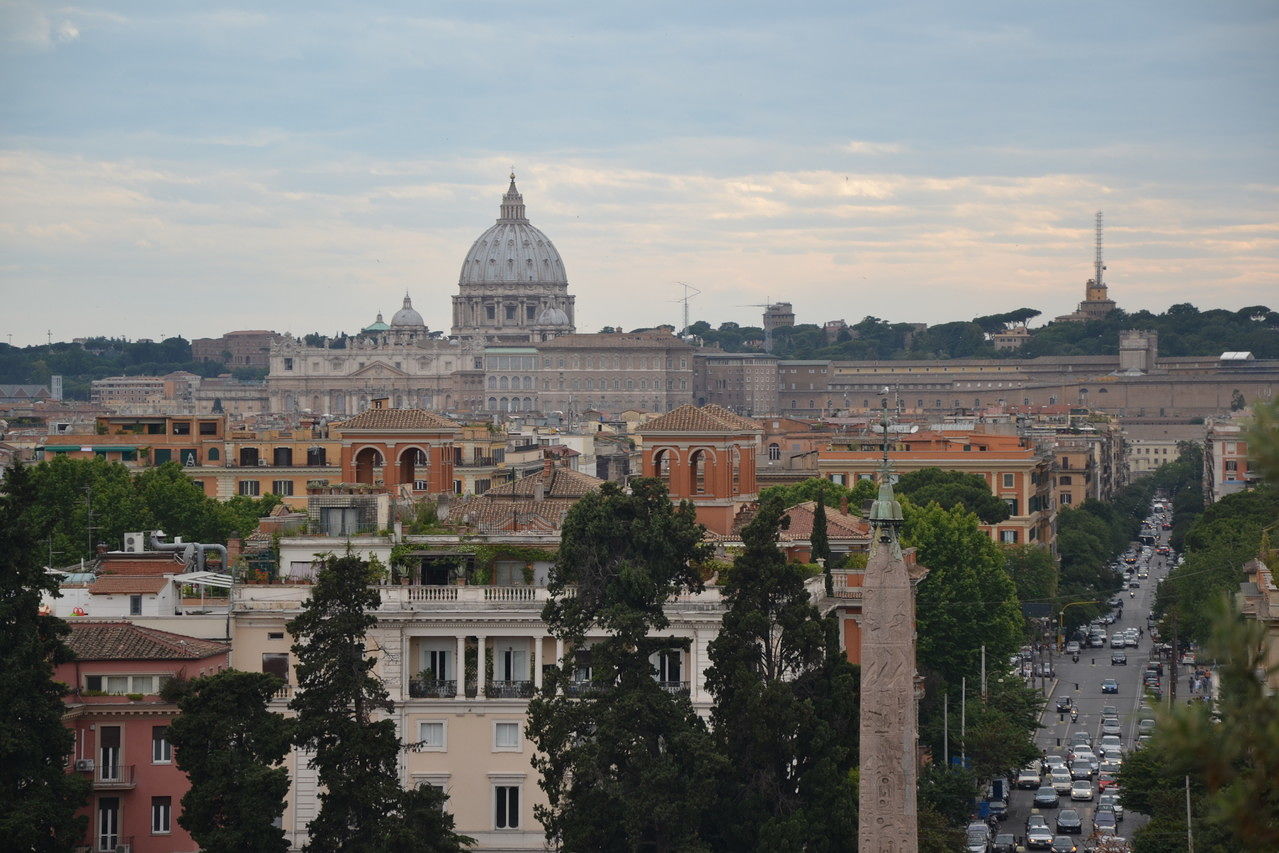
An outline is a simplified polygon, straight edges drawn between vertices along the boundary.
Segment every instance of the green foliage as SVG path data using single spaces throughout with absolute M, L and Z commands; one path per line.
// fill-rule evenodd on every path
M 921 810 L 926 807 L 936 812 L 947 825 L 954 827 L 965 825 L 972 813 L 973 803 L 977 793 L 977 779 L 971 770 L 955 765 L 929 764 L 922 769 L 918 778 L 918 804 Z
M 1279 776 L 1279 695 L 1267 695 L 1261 681 L 1277 671 L 1269 655 L 1265 626 L 1256 620 L 1239 618 L 1225 595 L 1215 600 L 1205 659 L 1216 662 L 1220 688 L 1217 702 L 1218 720 L 1213 720 L 1211 706 L 1199 702 L 1157 711 L 1158 724 L 1151 742 L 1124 761 L 1120 776 L 1125 805 L 1151 815 L 1151 822 L 1133 837 L 1138 852 L 1185 849 L 1184 786 L 1187 776 L 1191 781 L 1191 807 L 1196 850 L 1279 850 L 1279 791 L 1273 783 Z
M 34 514 L 39 497 L 31 470 L 17 464 L 6 471 L 0 493 L 0 707 L 5 710 L 0 716 L 0 836 L 12 850 L 69 851 L 80 843 L 86 821 L 75 812 L 87 799 L 86 781 L 65 771 L 64 762 L 74 746 L 73 734 L 63 723 L 65 685 L 53 681 L 54 666 L 73 658 L 64 641 L 70 630 L 62 620 L 38 613 L 42 592 L 57 593 L 57 578 L 42 572 L 39 540 L 49 525 Z
M 453 833 L 451 820 L 428 820 L 421 810 L 429 803 L 419 794 L 399 788 L 398 755 L 400 747 L 388 692 L 373 670 L 377 660 L 366 650 L 366 633 L 376 622 L 375 612 L 381 599 L 372 567 L 355 556 L 330 557 L 318 575 L 310 598 L 303 606 L 302 613 L 285 626 L 293 637 L 298 689 L 289 706 L 296 713 L 295 746 L 311 751 L 321 789 L 319 813 L 310 825 L 309 851 L 380 851 L 388 849 L 388 839 L 412 839 L 412 844 L 393 848 L 408 851 L 459 850 L 471 840 Z M 435 836 L 417 836 L 411 831 L 431 825 L 440 832 Z
M 538 749 L 533 761 L 549 803 L 534 810 L 552 844 L 571 850 L 700 850 L 699 829 L 709 803 L 714 802 L 719 763 L 709 733 L 685 694 L 668 692 L 655 681 L 649 656 L 682 644 L 656 635 L 669 625 L 662 605 L 677 592 L 701 589 L 702 583 L 693 564 L 710 556 L 690 504 L 673 507 L 660 480 L 642 478 L 633 481 L 630 495 L 609 482 L 574 505 L 565 520 L 560 554 L 548 584 L 553 597 L 542 613 L 552 634 L 564 640 L 569 654 L 548 671 L 543 692 L 529 703 L 527 734 Z M 586 650 L 586 633 L 606 636 L 588 646 L 593 681 L 574 690 L 575 650 Z M 576 586 L 577 595 L 565 595 L 568 586 Z
M 1059 582 L 1059 570 L 1051 553 L 1045 546 L 1034 544 L 1006 544 L 1001 546 L 1005 560 L 1005 569 L 1015 583 L 1018 597 L 1021 602 L 1042 601 L 1053 598 L 1057 595 Z
M 915 470 L 901 476 L 895 488 L 898 495 L 908 497 L 914 503 L 920 506 L 936 503 L 947 509 L 960 506 L 975 514 L 986 524 L 996 524 L 1010 517 L 1010 509 L 1007 503 L 992 494 L 986 481 L 980 475 L 932 467 Z
M 1279 486 L 1279 399 L 1265 404 L 1259 404 L 1254 407 L 1254 416 L 1246 436 L 1251 466 L 1264 480 Z
M 763 500 L 755 517 L 743 531 L 744 553 L 738 557 L 723 594 L 728 604 L 720 632 L 710 645 L 706 687 L 716 697 L 711 717 L 715 741 L 722 755 L 731 757 L 717 786 L 720 797 L 711 832 L 717 849 L 736 850 L 804 849 L 817 851 L 843 849 L 843 840 L 856 837 L 857 788 L 849 773 L 857 764 L 858 712 L 858 671 L 844 659 L 834 621 L 822 618 L 810 601 L 801 567 L 788 563 L 776 543 L 785 515 L 780 496 Z
M 227 670 L 182 684 L 177 696 L 165 697 L 178 703 L 180 714 L 169 726 L 168 737 L 174 748 L 177 767 L 187 775 L 192 785 L 182 799 L 182 813 L 177 820 L 208 853 L 237 853 L 244 850 L 284 851 L 290 848 L 282 830 L 272 824 L 282 814 L 290 784 L 288 770 L 280 765 L 290 749 L 291 725 L 282 715 L 268 711 L 268 704 L 282 681 L 268 674 Z
M 227 370 L 224 363 L 193 361 L 189 342 L 179 336 L 159 342 L 132 342 L 95 336 L 82 344 L 62 342 L 21 348 L 0 343 L 0 383 L 48 384 L 51 375 L 62 375 L 64 379 L 64 396 L 69 399 L 88 400 L 91 380 L 120 375 L 161 375 L 180 370 L 211 378 Z
M 760 493 L 761 500 L 774 496 L 779 496 L 787 508 L 811 501 L 819 501 L 829 507 L 840 507 L 842 500 L 847 499 L 850 512 L 857 514 L 864 502 L 875 498 L 877 487 L 872 481 L 866 480 L 860 481 L 851 489 L 824 478 L 817 477 L 807 479 L 795 484 L 765 487 Z
M 904 500 L 905 525 L 903 530 L 905 542 L 918 548 L 918 562 L 930 570 L 917 589 L 918 658 L 924 668 L 939 673 L 947 683 L 957 685 L 964 675 L 971 681 L 980 671 L 980 647 L 985 644 L 989 660 L 1007 660 L 1021 644 L 1023 623 L 1014 583 L 1006 571 L 1003 553 L 978 526 L 978 517 L 960 507 L 947 510 L 935 504 L 921 508 Z

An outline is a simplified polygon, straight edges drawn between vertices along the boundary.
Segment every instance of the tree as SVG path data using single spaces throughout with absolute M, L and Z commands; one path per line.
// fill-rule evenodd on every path
M 88 793 L 84 780 L 65 771 L 65 761 L 75 744 L 72 732 L 63 725 L 65 685 L 53 681 L 54 666 L 73 658 L 64 640 L 70 630 L 62 620 L 38 613 L 42 592 L 57 594 L 57 579 L 41 570 L 39 539 L 47 528 L 34 521 L 32 511 L 39 496 L 29 468 L 16 464 L 6 471 L 0 493 L 0 709 L 0 829 L 0 835 L 11 850 L 68 851 L 80 843 L 86 822 L 75 815 Z
M 810 501 L 820 502 L 830 507 L 839 507 L 846 500 L 852 511 L 857 512 L 865 501 L 874 499 L 877 489 L 876 483 L 869 480 L 860 481 L 851 489 L 823 478 L 815 477 L 794 484 L 765 487 L 760 494 L 761 500 L 773 495 L 780 496 L 786 508 Z
M 1005 561 L 1005 569 L 1015 583 L 1020 602 L 1041 601 L 1055 597 L 1058 591 L 1059 575 L 1058 568 L 1051 553 L 1046 547 L 1032 544 L 1006 544 L 1001 546 Z
M 831 562 L 831 554 L 827 534 L 827 521 L 824 501 L 817 501 L 814 511 L 813 527 L 810 540 L 812 561 L 821 563 L 823 570 L 825 591 L 829 595 L 833 593 L 833 578 Z
M 1010 518 L 1010 509 L 1007 503 L 992 494 L 986 481 L 980 475 L 932 467 L 928 467 L 902 475 L 896 485 L 896 492 L 922 507 L 934 502 L 947 509 L 960 505 L 975 514 L 986 524 L 995 524 Z
M 744 553 L 737 558 L 723 594 L 728 606 L 719 633 L 710 645 L 707 687 L 716 699 L 711 717 L 715 740 L 722 754 L 731 758 L 717 787 L 721 803 L 715 811 L 716 847 L 727 850 L 800 848 L 814 851 L 843 849 L 847 839 L 856 838 L 857 788 L 850 775 L 857 762 L 858 714 L 857 669 L 844 659 L 833 621 L 822 618 L 811 603 L 802 567 L 787 562 L 776 541 L 786 517 L 779 496 L 762 501 L 756 515 L 743 531 Z
M 922 665 L 941 674 L 948 684 L 958 685 L 962 676 L 975 677 L 980 669 L 981 646 L 985 646 L 989 660 L 1004 661 L 1021 645 L 1023 623 L 1015 586 L 1004 567 L 1005 561 L 997 545 L 978 527 L 978 518 L 961 507 L 946 509 L 936 504 L 920 508 L 909 501 L 902 502 L 906 521 L 903 532 L 906 543 L 918 548 L 918 561 L 930 571 L 917 587 L 918 657 Z
M 169 725 L 168 737 L 174 748 L 177 767 L 189 776 L 191 787 L 183 797 L 179 823 L 188 830 L 201 849 L 213 853 L 237 853 L 244 850 L 286 851 L 290 845 L 273 821 L 282 814 L 290 784 L 288 770 L 280 764 L 290 750 L 291 728 L 288 719 L 267 709 L 273 693 L 282 684 L 279 678 L 266 674 L 227 670 L 173 687 L 165 698 L 176 699 L 181 714 Z
M 700 850 L 700 826 L 716 796 L 712 784 L 718 766 L 709 734 L 683 691 L 666 691 L 655 681 L 651 657 L 681 649 L 679 640 L 657 636 L 670 625 L 663 606 L 677 592 L 703 588 L 693 564 L 710 554 L 690 503 L 673 507 L 659 479 L 633 479 L 629 495 L 610 482 L 576 502 L 565 519 L 560 550 L 548 584 L 551 597 L 542 614 L 552 634 L 565 642 L 567 656 L 548 672 L 542 692 L 529 703 L 527 734 L 538 749 L 533 761 L 549 803 L 534 810 L 552 844 L 568 850 Z M 606 637 L 587 646 L 586 632 Z M 589 680 L 573 680 L 585 670 Z
M 310 825 L 309 851 L 379 851 L 387 849 L 387 838 L 412 836 L 413 845 L 394 848 L 409 851 L 459 851 L 472 840 L 453 834 L 449 820 L 433 822 L 439 836 L 416 836 L 405 827 L 425 828 L 423 795 L 401 789 L 398 776 L 399 741 L 388 692 L 373 671 L 377 660 L 366 650 L 366 632 L 375 625 L 380 596 L 370 565 L 355 556 L 331 557 L 318 574 L 310 599 L 303 605 L 302 613 L 285 626 L 296 639 L 292 649 L 296 659 L 298 690 L 289 707 L 296 712 L 295 745 L 311 752 L 321 790 L 319 813 Z

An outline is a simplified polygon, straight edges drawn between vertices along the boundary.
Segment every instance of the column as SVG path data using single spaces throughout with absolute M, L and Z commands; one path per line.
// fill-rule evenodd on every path
M 460 699 L 465 697 L 464 691 L 465 687 L 464 681 L 465 677 L 465 634 L 460 634 L 456 636 L 456 654 L 454 666 L 454 679 L 456 686 L 455 697 Z
M 487 681 L 486 668 L 486 654 L 487 636 L 481 634 L 477 636 L 477 698 L 486 698 L 486 685 Z
M 699 634 L 695 626 L 689 646 L 688 661 L 688 679 L 690 683 L 690 700 L 696 702 L 702 700 L 703 680 L 701 676 L 698 653 Z
M 542 637 L 538 635 L 531 636 L 530 665 L 532 680 L 535 688 L 540 690 L 542 683 L 542 670 L 541 666 L 542 648 Z
M 555 641 L 555 650 L 556 658 L 555 662 L 557 666 L 562 664 L 564 653 L 564 643 L 563 639 L 557 637 Z

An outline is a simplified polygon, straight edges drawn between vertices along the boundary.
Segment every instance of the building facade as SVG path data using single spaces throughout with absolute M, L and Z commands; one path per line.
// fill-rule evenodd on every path
M 193 360 L 204 362 L 216 362 L 224 364 L 228 367 L 238 367 L 265 368 L 269 367 L 269 357 L 271 345 L 281 337 L 277 332 L 265 330 L 242 330 L 229 332 L 217 338 L 199 338 L 191 342 Z
M 612 414 L 634 407 L 651 412 L 666 412 L 692 401 L 693 395 L 693 347 L 667 331 L 630 333 L 567 334 L 539 344 L 537 348 L 539 364 L 535 382 L 539 387 L 541 411 L 572 415 L 591 410 Z M 487 391 L 486 407 L 500 405 L 500 390 L 496 393 Z
M 770 355 L 755 353 L 731 353 L 702 349 L 694 350 L 694 396 L 696 404 L 700 406 L 711 404 L 749 416 L 762 416 L 777 413 L 778 359 Z

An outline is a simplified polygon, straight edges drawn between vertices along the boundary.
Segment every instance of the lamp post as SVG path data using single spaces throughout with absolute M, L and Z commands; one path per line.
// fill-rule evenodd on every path
M 1065 605 L 1059 610 L 1058 617 L 1058 634 L 1057 643 L 1059 648 L 1062 648 L 1064 643 L 1064 613 L 1069 607 L 1074 606 L 1088 604 L 1097 604 L 1101 602 L 1090 600 L 1084 600 L 1082 601 L 1070 602 Z

